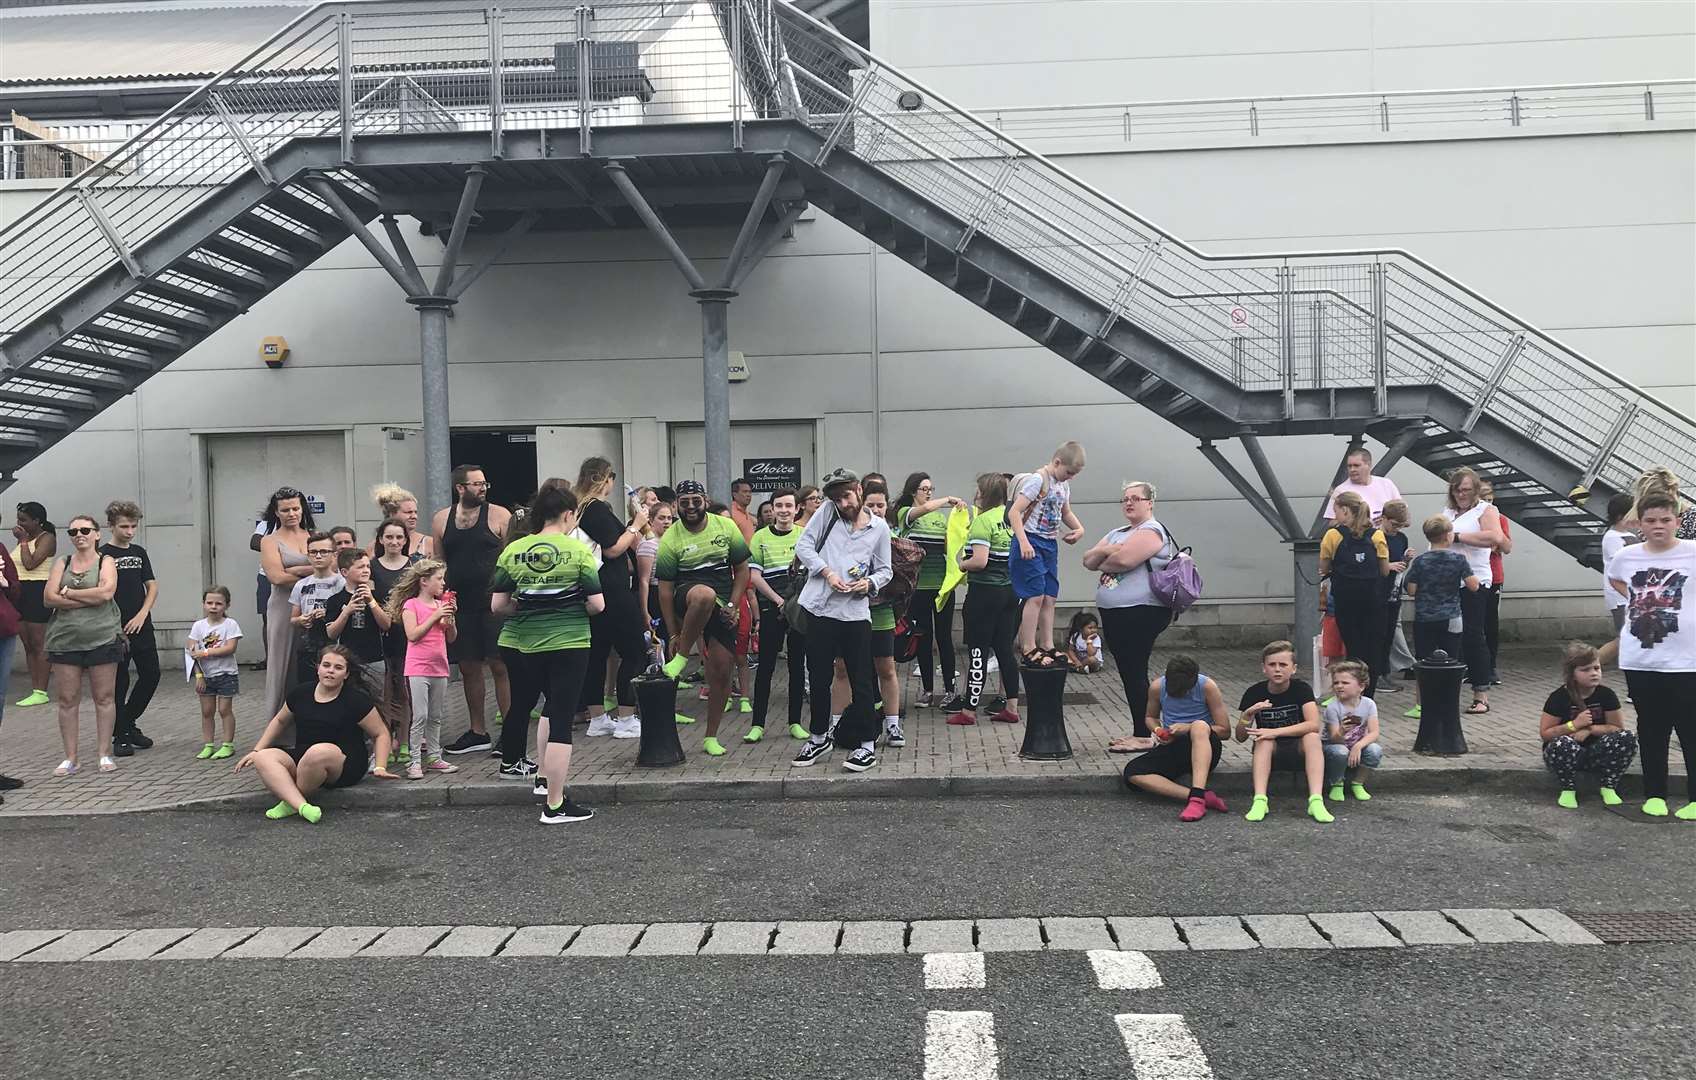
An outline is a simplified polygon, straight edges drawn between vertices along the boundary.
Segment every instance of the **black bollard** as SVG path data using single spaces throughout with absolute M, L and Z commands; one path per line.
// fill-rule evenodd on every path
M 1416 664 L 1417 679 L 1421 698 L 1421 717 L 1414 747 L 1416 753 L 1436 755 L 1460 755 L 1469 752 L 1461 725 L 1460 692 L 1467 669 L 1465 664 L 1448 656 L 1444 650 L 1437 650 Z
M 1024 692 L 1026 729 L 1020 752 L 1022 758 L 1034 760 L 1066 760 L 1073 756 L 1065 725 L 1063 699 L 1068 667 L 1063 662 L 1047 668 L 1037 668 L 1021 665 L 1020 676 Z
M 658 768 L 682 765 L 686 757 L 678 735 L 676 720 L 676 701 L 677 685 L 675 681 L 658 672 L 639 676 L 631 681 L 637 698 L 639 713 L 642 719 L 637 765 L 641 767 Z

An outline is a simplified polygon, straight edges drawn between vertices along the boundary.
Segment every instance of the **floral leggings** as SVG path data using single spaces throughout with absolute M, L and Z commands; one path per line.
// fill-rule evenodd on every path
M 1544 743 L 1543 755 L 1546 766 L 1554 773 L 1563 790 L 1575 789 L 1576 773 L 1581 770 L 1596 772 L 1601 780 L 1601 786 L 1614 788 L 1632 763 L 1638 750 L 1636 737 L 1631 731 L 1619 731 L 1580 741 L 1565 734 Z

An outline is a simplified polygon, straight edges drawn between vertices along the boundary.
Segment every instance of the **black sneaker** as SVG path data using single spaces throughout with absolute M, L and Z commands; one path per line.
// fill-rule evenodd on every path
M 886 745 L 892 748 L 903 748 L 907 743 L 904 733 L 899 723 L 892 723 L 885 726 L 885 739 Z
M 125 741 L 114 738 L 112 746 L 112 752 L 114 757 L 129 757 L 133 756 L 135 752 L 135 748 Z
M 537 797 L 541 797 L 545 798 L 548 794 L 548 785 L 546 780 L 538 773 L 533 777 L 533 795 Z
M 499 779 L 527 781 L 537 774 L 536 765 L 522 758 L 519 762 L 508 764 L 502 764 L 497 771 Z
M 1378 693 L 1387 693 L 1391 694 L 1403 692 L 1402 687 L 1389 680 L 1381 680 L 1377 686 Z
M 992 715 L 1007 708 L 1007 698 L 1003 696 L 996 696 L 988 699 L 984 706 L 984 711 Z
M 951 714 L 968 708 L 969 706 L 963 695 L 956 693 L 949 697 L 940 707 L 943 711 Z
M 863 747 L 859 747 L 852 751 L 842 765 L 845 770 L 858 773 L 867 771 L 877 764 L 877 757 L 874 751 Z
M 151 749 L 155 742 L 143 734 L 139 728 L 132 728 L 126 736 L 126 742 L 137 750 L 144 750 Z
M 491 740 L 487 734 L 467 731 L 453 742 L 443 747 L 443 752 L 450 755 L 461 755 L 491 748 Z
M 539 819 L 544 824 L 556 824 L 580 822 L 590 820 L 596 815 L 592 809 L 576 803 L 568 797 L 559 807 L 544 806 Z
M 792 767 L 810 767 L 820 760 L 829 756 L 833 749 L 833 744 L 828 738 L 821 742 L 809 738 L 804 744 L 792 762 Z
M 2 774 L 0 774 L 0 791 L 19 789 L 24 786 L 24 782 L 16 778 Z

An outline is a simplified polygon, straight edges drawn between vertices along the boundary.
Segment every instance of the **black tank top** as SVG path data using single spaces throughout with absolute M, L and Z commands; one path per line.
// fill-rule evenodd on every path
M 451 508 L 445 521 L 442 555 L 446 564 L 446 578 L 449 585 L 457 591 L 488 592 L 496 563 L 503 548 L 502 540 L 488 528 L 489 506 L 486 501 L 480 508 L 476 523 L 464 530 L 456 526 L 457 508 Z

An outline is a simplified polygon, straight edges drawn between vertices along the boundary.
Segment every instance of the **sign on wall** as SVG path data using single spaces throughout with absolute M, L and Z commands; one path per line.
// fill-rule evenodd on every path
M 766 494 L 785 488 L 798 488 L 801 483 L 801 459 L 797 457 L 743 458 L 742 476 L 749 480 L 754 492 Z

